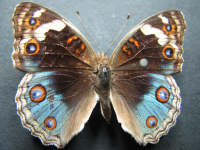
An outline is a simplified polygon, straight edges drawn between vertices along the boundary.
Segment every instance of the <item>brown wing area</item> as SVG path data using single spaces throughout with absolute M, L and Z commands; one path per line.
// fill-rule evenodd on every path
M 118 45 L 110 59 L 110 64 L 113 70 L 132 70 L 142 72 L 153 72 L 167 74 L 171 74 L 179 72 L 182 70 L 182 65 L 183 61 L 182 54 L 183 50 L 182 47 L 183 41 L 183 37 L 185 30 L 186 26 L 185 21 L 183 15 L 180 11 L 176 10 L 169 10 L 157 14 L 147 19 L 141 23 L 127 34 Z
M 12 56 L 14 67 L 20 70 L 28 72 L 42 71 L 47 70 L 55 70 L 55 68 L 62 70 L 70 68 L 75 68 L 88 69 L 92 70 L 96 62 L 96 56 L 92 48 L 88 42 L 80 32 L 79 30 L 74 27 L 71 23 L 55 12 L 45 7 L 38 4 L 27 2 L 22 2 L 15 8 L 14 14 L 12 18 L 14 31 L 15 42 L 14 43 L 14 50 Z
M 27 73 L 24 77 L 19 85 L 18 90 L 16 96 L 16 100 L 18 113 L 21 118 L 23 126 L 30 130 L 31 134 L 41 139 L 42 143 L 45 145 L 54 145 L 59 148 L 63 148 L 71 139 L 71 138 L 77 134 L 83 129 L 85 124 L 91 115 L 92 111 L 96 104 L 97 98 L 91 76 L 90 75 L 77 72 L 65 71 L 46 71 L 42 72 L 32 73 Z

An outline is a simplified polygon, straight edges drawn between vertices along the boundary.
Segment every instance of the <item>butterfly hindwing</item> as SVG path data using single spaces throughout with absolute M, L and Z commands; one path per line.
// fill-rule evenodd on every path
M 182 47 L 184 31 L 186 27 L 182 13 L 178 10 L 169 10 L 157 14 L 145 20 L 137 26 L 130 31 L 122 40 L 118 45 L 111 57 L 109 64 L 115 69 L 112 70 L 130 70 L 142 72 L 155 72 L 165 74 L 171 74 L 176 73 L 181 71 L 182 67 L 183 60 L 182 55 L 183 50 Z
M 30 130 L 33 135 L 39 137 L 44 145 L 49 145 L 53 144 L 60 148 L 65 146 L 69 141 L 72 137 L 82 130 L 90 115 L 97 101 L 96 93 L 94 91 L 94 86 L 90 80 L 87 75 L 84 75 L 80 73 L 69 72 L 63 71 L 46 71 L 48 72 L 32 73 L 27 73 L 24 77 L 19 85 L 18 90 L 16 96 L 16 100 L 18 112 L 21 118 L 23 125 Z
M 179 95 L 180 91 L 174 79 L 169 75 L 165 75 L 149 73 L 130 73 L 126 75 L 122 74 L 118 74 L 118 76 L 113 83 L 111 90 L 111 100 L 119 122 L 122 124 L 122 128 L 129 133 L 135 138 L 138 143 L 145 145 L 149 142 L 152 143 L 157 143 L 160 137 L 161 136 L 168 133 L 169 128 L 175 124 L 177 116 L 180 112 L 181 99 Z
M 69 68 L 78 68 L 93 69 L 94 64 L 96 60 L 96 56 L 95 53 L 88 42 L 80 32 L 77 28 L 76 28 L 67 20 L 58 14 L 47 8 L 38 4 L 27 2 L 21 2 L 16 8 L 12 19 L 13 23 L 15 41 L 14 44 L 14 50 L 12 56 L 14 67 L 22 71 L 31 72 L 47 70 L 52 70 L 55 68 L 59 68 L 63 70 Z

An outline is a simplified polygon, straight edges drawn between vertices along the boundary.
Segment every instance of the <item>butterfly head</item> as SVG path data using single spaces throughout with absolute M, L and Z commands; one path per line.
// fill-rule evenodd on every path
M 98 52 L 97 61 L 98 61 L 96 67 L 96 72 L 99 73 L 102 71 L 103 71 L 103 69 L 104 67 L 109 68 L 109 58 L 104 55 L 106 54 Z
M 108 65 L 109 61 L 109 58 L 106 56 L 105 56 L 104 52 L 100 53 L 101 52 L 98 52 L 97 61 L 98 59 L 98 64 L 103 65 Z

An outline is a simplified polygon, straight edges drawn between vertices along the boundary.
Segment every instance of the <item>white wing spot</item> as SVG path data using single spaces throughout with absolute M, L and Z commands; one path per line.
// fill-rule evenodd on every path
M 146 58 L 142 58 L 140 61 L 140 65 L 143 67 L 146 67 L 148 64 L 148 60 Z
M 45 39 L 46 36 L 45 35 L 46 31 L 47 33 L 50 29 L 52 30 L 61 31 L 66 25 L 65 23 L 60 20 L 54 20 L 54 21 L 44 24 L 40 26 L 36 29 L 34 33 L 36 38 L 37 38 L 37 40 L 41 41 Z
M 139 29 L 144 33 L 142 34 L 149 35 L 154 35 L 158 38 L 158 42 L 161 46 L 166 45 L 167 42 L 169 41 L 167 36 L 165 35 L 163 31 L 157 28 L 152 27 L 150 24 L 147 24 L 143 26 Z
M 161 21 L 166 24 L 169 24 L 169 20 L 165 17 L 161 15 L 163 14 L 160 14 L 158 17 L 163 20 Z
M 43 9 L 36 11 L 33 15 L 33 17 L 37 18 L 35 17 L 40 17 L 43 11 L 44 13 L 45 9 L 41 8 Z

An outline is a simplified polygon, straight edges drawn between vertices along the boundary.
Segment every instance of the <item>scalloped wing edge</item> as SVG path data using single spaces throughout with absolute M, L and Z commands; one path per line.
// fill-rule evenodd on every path
M 168 75 L 166 76 L 168 77 L 167 79 L 169 83 L 173 85 L 172 94 L 173 96 L 174 94 L 174 98 L 172 101 L 172 108 L 168 111 L 169 117 L 164 120 L 158 129 L 153 132 L 152 134 L 148 134 L 144 136 L 142 136 L 143 133 L 141 128 L 138 122 L 136 117 L 133 113 L 129 111 L 129 108 L 127 108 L 126 103 L 123 102 L 123 99 L 117 100 L 117 101 L 113 98 L 116 98 L 116 92 L 115 95 L 111 91 L 110 98 L 111 96 L 111 101 L 115 111 L 117 118 L 118 122 L 122 124 L 121 125 L 122 129 L 132 135 L 139 144 L 144 146 L 148 143 L 150 143 L 154 144 L 158 143 L 161 136 L 166 135 L 171 127 L 175 125 L 176 121 L 177 118 L 180 113 L 181 103 L 180 90 L 172 76 Z M 130 120 L 127 116 L 131 116 L 132 118 L 136 118 Z M 126 118 L 127 119 L 123 119 L 123 116 L 126 116 Z M 118 104 L 116 103 L 120 103 L 120 105 Z M 129 119 L 129 121 L 126 120 Z
M 93 102 L 89 103 L 93 105 L 90 106 L 91 110 L 92 111 L 87 114 L 89 115 L 85 115 L 85 117 L 82 121 L 79 126 L 76 126 L 76 131 L 71 134 L 73 135 L 69 137 L 65 137 L 64 141 L 61 139 L 55 136 L 53 136 L 51 137 L 47 132 L 40 128 L 40 130 L 38 130 L 38 128 L 39 124 L 33 119 L 30 117 L 31 113 L 29 109 L 25 107 L 26 105 L 26 100 L 24 97 L 24 95 L 27 91 L 27 87 L 24 87 L 23 85 L 31 80 L 33 76 L 32 73 L 27 73 L 23 78 L 20 83 L 18 87 L 18 90 L 15 97 L 15 101 L 17 105 L 17 113 L 20 117 L 22 125 L 30 131 L 33 136 L 38 137 L 41 141 L 43 145 L 54 145 L 58 148 L 64 148 L 69 141 L 76 135 L 83 130 L 84 127 L 86 122 L 88 121 L 93 109 L 96 105 L 98 97 L 98 96 L 95 92 L 95 96 L 93 98 Z M 28 117 L 29 119 L 29 123 L 25 120 L 27 120 Z M 20 96 L 23 95 L 23 97 Z M 32 123 L 34 125 L 31 125 Z M 22 110 L 23 108 L 23 112 Z M 31 121 L 31 124 L 30 123 Z M 50 137 L 52 138 L 49 138 Z
M 166 118 L 160 127 L 155 131 L 154 131 L 152 135 L 149 135 L 149 134 L 145 136 L 142 144 L 143 144 L 144 147 L 147 143 L 151 143 L 154 144 L 158 143 L 161 136 L 168 134 L 170 128 L 174 126 L 176 124 L 177 118 L 180 113 L 181 103 L 180 90 L 172 76 L 167 76 L 170 78 L 167 78 L 169 83 L 171 83 L 173 85 L 174 89 L 172 90 L 172 94 L 175 95 L 176 95 L 172 101 L 172 106 L 173 106 L 169 111 L 168 113 L 171 118 Z M 174 109 L 175 108 L 177 109 Z

